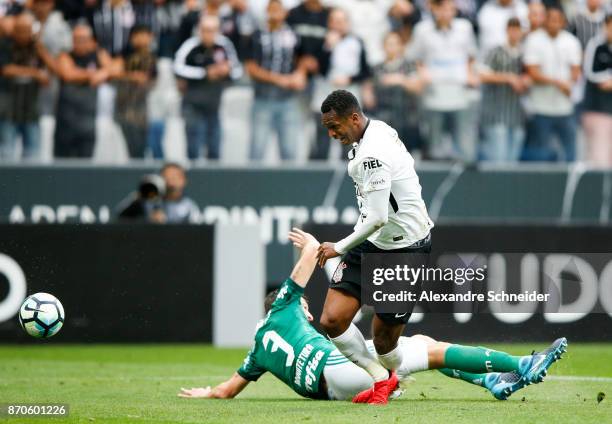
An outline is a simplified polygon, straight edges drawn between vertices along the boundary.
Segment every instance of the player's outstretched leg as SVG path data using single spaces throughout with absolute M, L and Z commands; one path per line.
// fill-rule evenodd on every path
M 530 384 L 542 382 L 548 370 L 552 364 L 561 358 L 563 353 L 567 351 L 567 342 L 566 338 L 559 338 L 552 343 L 548 348 L 540 352 L 534 352 L 531 356 L 517 357 L 513 357 L 503 352 L 495 352 L 502 355 L 501 361 L 515 361 L 518 357 L 517 369 L 507 372 L 473 373 L 463 370 L 445 368 L 438 370 L 448 376 L 453 378 L 457 378 L 470 383 L 485 387 L 490 390 L 496 399 L 505 400 L 513 393 Z M 465 367 L 474 366 L 468 362 Z M 506 355 L 512 358 L 504 358 L 503 355 Z M 496 364 L 499 366 L 506 366 L 503 364 Z
M 540 382 L 546 374 L 546 370 L 567 350 L 567 341 L 564 337 L 554 341 L 551 346 L 543 351 L 524 356 L 514 356 L 507 353 L 483 347 L 476 347 L 457 345 L 451 345 L 441 342 L 437 342 L 432 346 L 428 346 L 429 354 L 430 368 L 451 368 L 473 373 L 502 372 L 518 371 L 525 378 L 527 384 Z
M 500 373 L 481 373 L 477 374 L 453 369 L 444 368 L 438 370 L 443 374 L 449 377 L 459 379 L 466 382 L 487 388 L 497 400 L 506 400 L 510 395 L 526 386 L 524 378 L 516 371 Z
M 567 350 L 568 343 L 566 338 L 563 337 L 556 340 L 546 349 L 540 352 L 533 352 L 531 356 L 529 356 L 529 362 L 524 365 L 518 370 L 525 380 L 526 384 L 530 384 L 542 382 L 547 373 L 548 368 L 555 362 L 560 359 Z
M 528 364 L 531 357 L 515 357 L 504 352 L 495 351 L 482 347 L 474 347 L 458 345 L 453 345 L 443 342 L 438 342 L 428 336 L 417 335 L 409 338 L 401 337 L 399 342 L 404 352 L 404 361 L 397 371 L 401 382 L 405 380 L 410 374 L 429 369 L 441 368 L 441 372 L 450 377 L 459 379 L 489 389 L 496 398 L 502 400 L 527 385 L 516 367 L 521 363 Z M 487 369 L 500 369 L 507 372 L 493 372 L 487 373 Z M 457 365 L 457 369 L 445 368 L 449 363 Z
M 330 289 L 329 288 L 321 319 L 321 324 L 338 350 L 349 360 L 367 371 L 375 381 L 384 381 L 388 379 L 389 375 L 388 371 L 378 363 L 377 359 L 368 349 L 361 331 L 352 323 L 352 319 L 360 307 L 359 300 L 340 290 Z
M 444 343 L 438 343 L 438 345 L 446 345 L 443 357 L 443 367 L 447 368 L 456 369 L 472 373 L 509 372 L 522 369 L 532 362 L 532 358 L 530 355 L 524 356 L 514 356 L 502 351 L 498 351 L 484 347 L 476 347 L 453 344 L 454 345 L 448 345 Z

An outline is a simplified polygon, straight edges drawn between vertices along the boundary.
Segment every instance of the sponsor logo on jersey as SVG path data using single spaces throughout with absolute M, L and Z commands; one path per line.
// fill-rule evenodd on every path
M 304 368 L 304 363 L 314 350 L 314 347 L 310 344 L 306 344 L 298 356 L 296 363 L 296 370 L 294 380 L 294 384 L 298 386 L 302 386 L 301 382 L 303 371 L 305 369 L 304 385 L 307 391 L 313 392 L 313 386 L 317 380 L 315 373 L 320 364 L 321 360 L 325 354 L 325 352 L 321 350 L 317 350 L 316 352 Z
M 314 356 L 309 362 L 306 367 L 306 374 L 305 381 L 306 389 L 311 392 L 313 391 L 313 386 L 317 380 L 315 372 L 319 366 L 320 362 L 324 355 L 324 351 L 318 350 Z
M 363 162 L 364 170 L 372 170 L 378 168 L 382 168 L 382 163 L 377 159 L 370 159 L 372 160 L 367 160 Z
M 306 344 L 298 356 L 296 363 L 296 369 L 295 373 L 294 382 L 297 386 L 301 386 L 301 380 L 303 367 L 305 362 L 308 357 L 312 352 L 314 348 L 311 344 Z
M 379 178 L 370 182 L 370 186 L 375 187 L 386 183 L 386 180 L 382 177 Z
M 332 277 L 332 280 L 334 283 L 338 283 L 342 280 L 343 274 L 344 269 L 347 268 L 347 264 L 345 262 L 341 262 L 336 269 Z

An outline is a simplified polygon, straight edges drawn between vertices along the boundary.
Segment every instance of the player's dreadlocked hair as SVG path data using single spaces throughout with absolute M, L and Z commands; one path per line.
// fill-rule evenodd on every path
M 326 97 L 321 106 L 321 114 L 327 113 L 333 110 L 338 116 L 343 117 L 349 116 L 351 114 L 356 112 L 361 114 L 361 108 L 355 96 L 347 90 L 335 90 Z
M 279 291 L 279 289 L 275 289 L 267 294 L 264 301 L 264 310 L 266 314 L 269 312 L 274 302 L 275 301 Z M 303 297 L 308 302 L 308 298 L 304 295 L 302 295 L 302 299 Z

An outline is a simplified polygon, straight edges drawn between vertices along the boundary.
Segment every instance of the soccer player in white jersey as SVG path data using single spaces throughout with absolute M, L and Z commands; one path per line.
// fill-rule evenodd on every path
M 321 106 L 322 123 L 328 130 L 329 135 L 344 145 L 354 145 L 349 156 L 348 172 L 354 182 L 360 215 L 352 233 L 336 243 L 326 242 L 319 247 L 319 266 L 323 266 L 328 259 L 342 255 L 341 261 L 330 283 L 320 323 L 338 349 L 349 359 L 370 373 L 375 382 L 374 391 L 355 398 L 354 402 L 366 402 L 376 404 L 385 404 L 396 377 L 390 370 L 396 370 L 402 362 L 402 351 L 397 342 L 412 312 L 392 313 L 378 313 L 374 316 L 372 326 L 374 344 L 377 356 L 368 351 L 364 337 L 352 321 L 361 306 L 361 253 L 383 253 L 428 254 L 431 249 L 430 231 L 433 226 L 421 196 L 421 187 L 414 166 L 414 160 L 398 136 L 397 132 L 384 122 L 366 118 L 356 98 L 349 91 L 337 90 L 328 95 Z

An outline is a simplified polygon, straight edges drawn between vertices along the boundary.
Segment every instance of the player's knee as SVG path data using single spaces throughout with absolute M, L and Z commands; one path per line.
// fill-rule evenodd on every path
M 429 367 L 432 369 L 437 368 L 441 368 L 445 366 L 445 357 L 446 351 L 450 345 L 447 343 L 441 342 L 437 342 L 427 346 Z
M 342 318 L 337 315 L 331 313 L 327 313 L 324 311 L 320 319 L 320 325 L 326 332 L 330 337 L 337 337 L 343 333 L 348 327 L 351 323 L 346 324 Z

